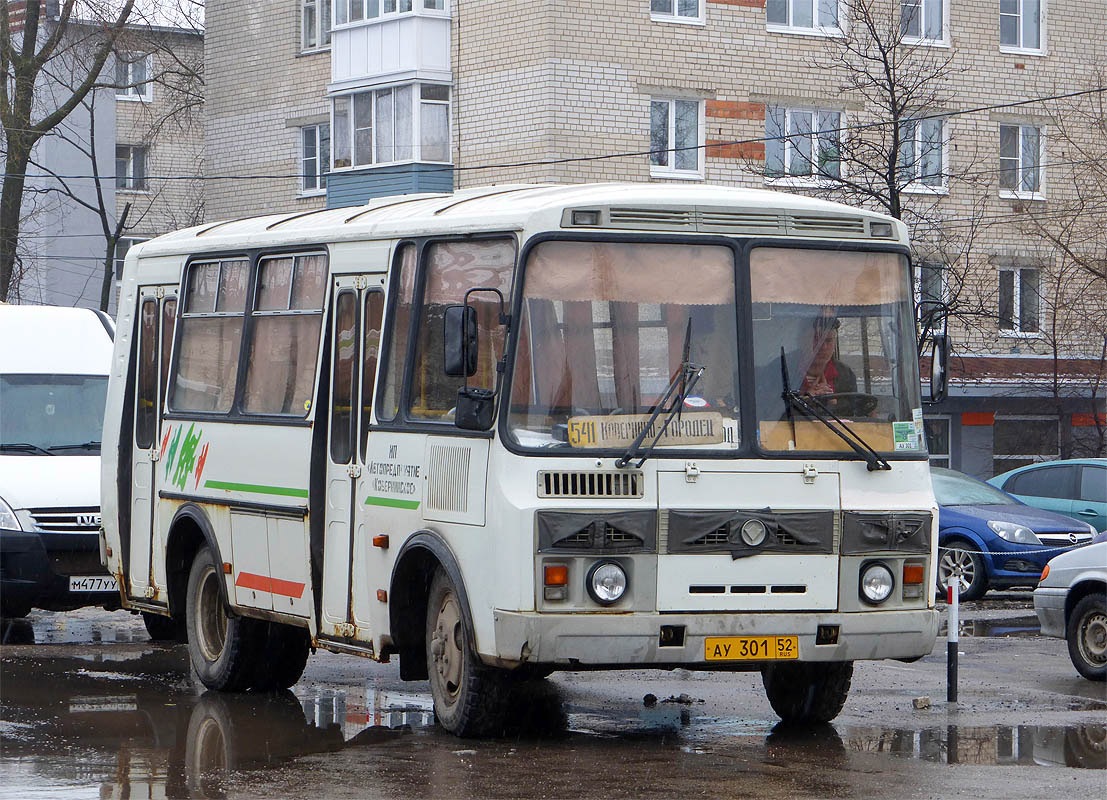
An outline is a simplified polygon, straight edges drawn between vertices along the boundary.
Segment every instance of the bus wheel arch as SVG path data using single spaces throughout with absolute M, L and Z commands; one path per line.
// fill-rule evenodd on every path
M 461 607 L 463 624 L 467 627 L 472 640 L 472 622 L 465 585 L 455 558 L 447 544 L 435 532 L 423 530 L 409 538 L 398 555 L 392 571 L 389 590 L 389 625 L 393 649 L 400 655 L 400 677 L 404 680 L 424 680 L 429 677 L 424 640 L 431 582 L 440 567 L 448 576 L 456 589 Z
M 223 561 L 213 527 L 202 509 L 193 503 L 186 503 L 177 510 L 170 525 L 166 545 L 166 574 L 169 609 L 174 618 L 183 620 L 186 606 L 186 599 L 189 576 L 196 555 L 202 547 L 207 546 L 221 565 Z M 221 584 L 224 605 L 229 605 L 225 584 Z

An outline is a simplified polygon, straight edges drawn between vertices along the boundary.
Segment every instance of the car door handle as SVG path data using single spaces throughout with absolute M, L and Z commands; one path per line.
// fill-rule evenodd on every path
M 1092 509 L 1086 509 L 1081 511 L 1077 511 L 1076 513 L 1083 516 L 1093 516 L 1091 517 L 1097 516 L 1097 512 Z

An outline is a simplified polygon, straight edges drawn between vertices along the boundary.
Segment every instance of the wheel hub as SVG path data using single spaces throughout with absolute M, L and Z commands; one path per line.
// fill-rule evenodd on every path
M 462 649 L 462 637 L 460 613 L 452 595 L 445 598 L 439 611 L 431 637 L 430 650 L 434 672 L 439 681 L 450 695 L 456 695 L 460 688 L 463 657 Z
M 944 550 L 939 562 L 939 574 L 944 586 L 950 586 L 952 578 L 956 577 L 959 594 L 968 590 L 975 577 L 975 569 L 971 553 L 958 548 L 949 548 Z
M 1097 613 L 1088 618 L 1084 626 L 1082 641 L 1084 648 L 1090 659 L 1098 663 L 1107 662 L 1107 615 Z

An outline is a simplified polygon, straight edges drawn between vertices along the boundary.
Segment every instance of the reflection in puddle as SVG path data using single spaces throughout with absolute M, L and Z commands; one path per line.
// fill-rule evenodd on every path
M 960 620 L 959 631 L 961 636 L 1003 638 L 1041 636 L 1040 623 L 1035 615 L 1015 618 L 995 619 Z M 939 640 L 945 638 L 948 630 L 947 621 L 943 620 L 940 624 L 938 635 Z

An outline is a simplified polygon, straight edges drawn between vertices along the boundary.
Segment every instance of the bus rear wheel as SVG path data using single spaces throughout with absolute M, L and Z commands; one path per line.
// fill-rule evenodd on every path
M 188 648 L 191 662 L 200 680 L 207 688 L 225 691 L 240 691 L 248 688 L 254 673 L 253 658 L 257 653 L 261 632 L 258 621 L 231 615 L 224 604 L 220 583 L 225 579 L 209 548 L 204 547 L 196 555 L 189 575 L 186 604 L 186 617 Z
M 850 689 L 853 671 L 853 661 L 841 662 L 785 662 L 767 665 L 762 670 L 762 677 L 770 705 L 785 723 L 825 723 L 834 719 L 842 710 Z
M 442 727 L 458 736 L 469 737 L 494 735 L 503 729 L 510 680 L 504 670 L 488 667 L 480 662 L 465 619 L 461 600 L 451 580 L 442 569 L 438 569 L 431 583 L 426 624 L 425 644 L 430 687 L 437 720 Z
M 257 661 L 257 672 L 252 682 L 252 689 L 266 692 L 284 690 L 293 686 L 303 674 L 309 655 L 311 640 L 306 629 L 279 623 L 260 623 L 263 629 L 260 649 Z

